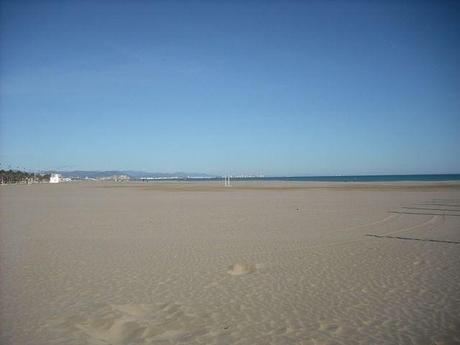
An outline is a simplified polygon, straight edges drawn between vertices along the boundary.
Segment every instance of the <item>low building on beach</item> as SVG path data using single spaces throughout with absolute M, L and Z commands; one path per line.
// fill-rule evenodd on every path
M 50 178 L 49 183 L 60 183 L 62 181 L 62 177 L 61 174 L 54 173 L 50 175 Z

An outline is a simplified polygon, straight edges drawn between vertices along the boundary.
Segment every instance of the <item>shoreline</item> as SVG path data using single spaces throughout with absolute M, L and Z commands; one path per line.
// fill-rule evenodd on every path
M 390 190 L 399 189 L 397 190 L 432 189 L 460 189 L 460 181 L 401 181 L 395 182 L 391 181 L 373 182 L 331 182 L 309 181 L 232 181 L 231 187 L 226 187 L 222 181 L 161 181 L 149 182 L 133 181 L 120 183 L 104 181 L 91 181 L 86 184 L 102 188 L 127 188 L 151 190 L 170 190 L 195 191 L 204 190 L 208 191 L 259 190 L 290 191 L 301 190 Z M 70 182 L 85 185 L 87 182 Z
M 79 186 L 83 187 L 133 189 L 147 190 L 176 191 L 242 191 L 246 190 L 261 191 L 291 191 L 314 190 L 326 190 L 347 191 L 370 190 L 380 191 L 401 190 L 416 191 L 431 190 L 460 189 L 460 181 L 455 180 L 445 181 L 385 181 L 373 182 L 351 181 L 346 182 L 340 181 L 277 181 L 279 180 L 250 181 L 232 180 L 231 186 L 227 187 L 222 180 L 203 181 L 191 180 L 164 180 L 144 182 L 145 181 L 126 181 L 122 182 L 106 181 L 86 181 L 77 180 L 58 184 L 42 183 L 35 183 L 29 184 L 25 183 L 7 184 L 2 185 L 3 188 L 10 188 L 13 186 L 49 186 L 52 188 L 60 188 L 60 186 Z

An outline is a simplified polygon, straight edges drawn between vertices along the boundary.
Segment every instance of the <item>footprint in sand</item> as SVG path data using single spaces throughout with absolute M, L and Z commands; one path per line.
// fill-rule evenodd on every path
M 335 323 L 321 322 L 320 324 L 319 331 L 324 332 L 331 334 L 336 334 L 341 332 L 343 327 Z

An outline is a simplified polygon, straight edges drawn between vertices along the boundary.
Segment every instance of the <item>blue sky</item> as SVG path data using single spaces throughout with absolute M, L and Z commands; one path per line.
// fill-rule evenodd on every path
M 220 1 L 1 1 L 0 25 L 0 155 L 2 166 L 23 167 L 30 169 L 123 169 L 170 172 L 176 171 L 243 174 L 300 175 L 423 173 L 460 173 L 460 6 L 457 2 L 434 1 Z

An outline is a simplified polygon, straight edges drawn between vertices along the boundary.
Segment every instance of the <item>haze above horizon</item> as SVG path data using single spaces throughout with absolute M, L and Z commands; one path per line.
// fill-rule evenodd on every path
M 251 2 L 169 1 L 77 1 L 0 1 L 0 162 L 5 166 L 42 170 L 96 170 L 197 171 L 210 174 L 263 174 L 271 176 L 446 173 L 460 173 L 460 4 L 453 1 L 381 2 L 359 1 L 338 2 L 258 1 Z

